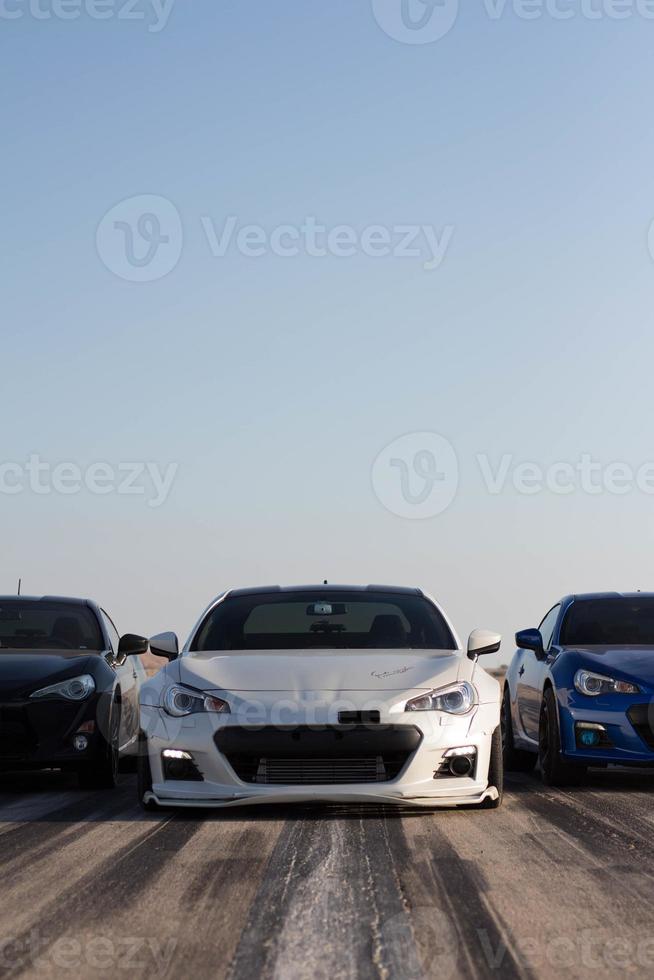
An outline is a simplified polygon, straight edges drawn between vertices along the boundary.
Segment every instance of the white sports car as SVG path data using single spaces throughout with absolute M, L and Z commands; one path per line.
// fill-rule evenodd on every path
M 475 630 L 464 653 L 454 629 L 437 604 L 418 589 L 375 586 L 351 587 L 326 585 L 315 587 L 236 589 L 220 595 L 202 616 L 180 656 L 175 633 L 161 634 L 150 641 L 152 652 L 171 661 L 141 689 L 141 744 L 138 785 L 139 799 L 144 807 L 222 807 L 258 803 L 325 801 L 345 803 L 405 804 L 424 807 L 478 805 L 494 809 L 501 803 L 503 779 L 500 721 L 500 684 L 478 665 L 478 656 L 499 650 L 499 635 Z

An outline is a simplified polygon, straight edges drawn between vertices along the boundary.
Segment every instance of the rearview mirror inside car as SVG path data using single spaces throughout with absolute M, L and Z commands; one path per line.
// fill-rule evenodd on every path
M 345 604 L 341 603 L 333 603 L 325 601 L 311 604 L 306 608 L 306 615 L 310 617 L 343 616 L 347 614 L 347 608 Z
M 149 642 L 150 651 L 153 655 L 171 660 L 175 660 L 179 654 L 179 644 L 177 636 L 174 632 L 165 632 L 152 637 Z
M 501 635 L 491 631 L 478 629 L 473 631 L 470 635 L 468 643 L 468 657 L 473 660 L 480 656 L 494 653 L 500 650 L 501 642 Z

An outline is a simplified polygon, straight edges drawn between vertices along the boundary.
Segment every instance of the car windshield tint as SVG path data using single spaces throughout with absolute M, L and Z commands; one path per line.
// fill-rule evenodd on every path
M 102 650 L 104 645 L 98 621 L 91 609 L 86 606 L 64 603 L 22 600 L 0 601 L 0 651 L 59 650 L 82 650 L 97 651 Z
M 360 592 L 323 593 L 309 591 L 305 593 L 281 594 L 261 594 L 228 598 L 209 613 L 200 628 L 191 647 L 193 651 L 315 649 L 455 649 L 455 641 L 443 617 L 433 604 L 421 596 Z
M 654 599 L 648 597 L 641 599 L 615 599 L 577 600 L 570 608 L 563 622 L 560 639 L 561 644 L 569 646 L 580 645 L 654 645 Z

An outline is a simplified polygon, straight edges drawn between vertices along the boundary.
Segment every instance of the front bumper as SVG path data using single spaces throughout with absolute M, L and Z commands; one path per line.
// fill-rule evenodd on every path
M 87 701 L 77 703 L 61 700 L 25 701 L 0 701 L 0 771 L 36 770 L 50 768 L 73 770 L 86 763 L 93 763 L 101 750 L 97 721 L 99 696 L 95 695 Z M 88 734 L 88 747 L 83 751 L 77 751 L 72 743 L 75 735 L 86 722 L 94 722 L 94 731 Z
M 380 726 L 366 726 L 360 740 L 350 727 L 340 732 L 336 726 L 307 726 L 303 717 L 278 729 L 279 739 L 269 737 L 267 726 L 243 726 L 228 716 L 195 715 L 182 720 L 172 719 L 157 707 L 142 706 L 142 728 L 147 734 L 147 747 L 152 777 L 152 791 L 147 798 L 163 806 L 196 807 L 227 807 L 248 804 L 322 802 L 388 804 L 436 807 L 477 804 L 497 797 L 497 789 L 487 786 L 492 734 L 499 722 L 499 704 L 481 704 L 470 715 L 460 718 L 436 712 L 392 713 L 381 717 Z M 346 751 L 352 759 L 363 751 L 386 759 L 395 747 L 407 753 L 395 776 L 374 782 L 340 782 L 265 785 L 256 782 L 256 768 L 242 764 L 246 753 L 235 751 L 252 741 L 274 759 L 297 757 L 303 750 L 307 759 L 323 737 L 334 746 L 315 749 L 314 757 L 326 759 L 330 754 L 342 762 Z M 166 780 L 161 755 L 168 748 L 189 753 L 201 775 L 202 781 Z M 448 749 L 474 745 L 477 761 L 472 775 L 463 777 L 437 775 Z M 315 739 L 306 740 L 304 732 L 315 732 Z M 282 748 L 285 742 L 296 748 Z
M 654 766 L 654 704 L 646 703 L 647 695 L 608 695 L 592 699 L 573 692 L 563 698 L 559 697 L 561 726 L 562 754 L 566 759 L 589 765 Z M 576 729 L 578 723 L 588 723 L 602 725 L 611 744 L 594 749 L 583 749 L 577 744 Z

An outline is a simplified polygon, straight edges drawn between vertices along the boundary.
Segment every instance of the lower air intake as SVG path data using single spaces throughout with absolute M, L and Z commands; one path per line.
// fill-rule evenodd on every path
M 280 785 L 327 785 L 373 783 L 386 782 L 389 778 L 382 757 L 364 759 L 317 759 L 313 760 L 273 759 L 260 759 L 255 779 L 256 783 Z

